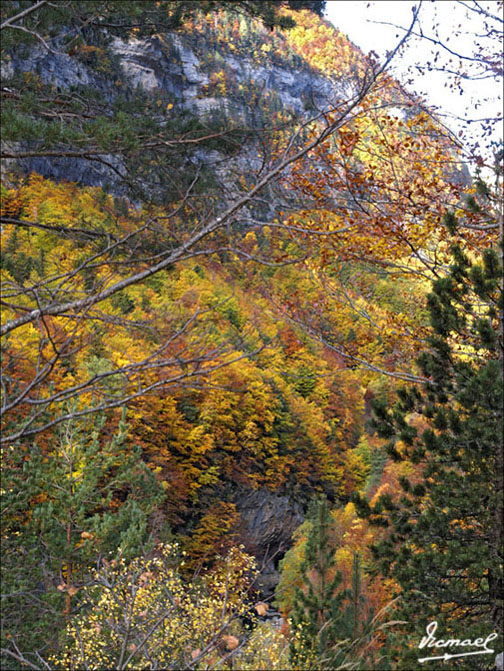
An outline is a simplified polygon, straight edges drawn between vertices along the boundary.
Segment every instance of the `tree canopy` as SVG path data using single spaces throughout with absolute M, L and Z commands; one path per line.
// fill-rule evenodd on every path
M 424 32 L 421 2 L 412 9 L 411 21 L 381 63 L 373 52 L 366 56 L 323 17 L 325 2 L 75 2 L 74 0 L 2 3 L 2 319 L 1 404 L 2 426 L 2 664 L 10 668 L 185 668 L 189 669 L 412 668 L 418 663 L 416 642 L 433 619 L 453 638 L 484 636 L 502 624 L 502 396 L 503 342 L 502 153 L 483 154 L 454 134 L 422 97 L 390 75 L 390 66 L 410 40 L 431 38 L 444 52 L 451 48 L 441 34 Z M 477 3 L 462 3 L 485 20 L 486 38 L 472 61 L 493 81 L 501 75 L 491 46 L 499 17 Z

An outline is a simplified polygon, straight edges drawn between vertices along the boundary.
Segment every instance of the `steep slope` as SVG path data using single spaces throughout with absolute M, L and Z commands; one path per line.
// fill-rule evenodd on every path
M 5 319 L 10 321 L 5 363 L 9 435 L 26 449 L 36 435 L 42 450 L 53 451 L 59 426 L 75 415 L 85 425 L 99 409 L 105 414 L 109 435 L 118 421 L 117 408 L 127 406 L 131 444 L 137 444 L 165 494 L 146 531 L 162 537 L 168 525 L 185 540 L 193 567 L 238 536 L 260 557 L 277 553 L 268 563 L 272 573 L 311 495 L 323 491 L 332 499 L 344 500 L 362 478 L 363 462 L 354 451 L 364 428 L 364 394 L 374 375 L 353 371 L 354 363 L 370 361 L 372 370 L 394 373 L 397 365 L 413 376 L 410 361 L 422 323 L 415 296 L 422 291 L 422 274 L 416 266 L 412 281 L 388 273 L 388 262 L 399 267 L 409 249 L 444 241 L 437 228 L 440 209 L 458 195 L 458 186 L 443 180 L 443 159 L 452 151 L 441 131 L 419 111 L 416 102 L 330 26 L 309 12 L 295 12 L 297 26 L 286 32 L 272 31 L 249 17 L 217 11 L 192 15 L 178 32 L 116 35 L 105 26 L 83 29 L 71 46 L 11 48 L 3 60 L 6 177 L 3 210 Z M 412 159 L 413 143 L 436 163 L 435 171 Z M 391 158 L 389 138 L 402 162 L 400 174 Z M 112 507 L 121 508 L 128 490 L 116 492 Z M 432 211 L 421 221 L 418 210 L 430 198 Z M 280 528 L 275 518 L 290 508 L 293 514 Z M 418 183 L 418 191 L 402 194 L 405 182 Z M 378 196 L 388 203 L 379 213 L 374 208 Z M 424 190 L 420 182 L 428 172 L 432 181 Z M 302 154 L 315 135 L 313 151 Z M 220 226 L 219 213 L 227 212 L 225 225 Z M 134 272 L 143 281 L 128 282 Z

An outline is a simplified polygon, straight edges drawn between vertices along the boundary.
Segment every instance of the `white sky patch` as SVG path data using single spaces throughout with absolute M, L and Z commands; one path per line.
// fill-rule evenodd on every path
M 458 87 L 450 88 L 456 79 L 445 72 L 429 71 L 426 67 L 428 62 L 433 62 L 437 51 L 441 51 L 435 66 L 475 75 L 475 65 L 467 60 L 462 60 L 424 39 L 413 37 L 391 65 L 391 73 L 411 91 L 420 95 L 440 116 L 442 120 L 457 136 L 461 133 L 466 146 L 479 142 L 478 152 L 489 161 L 503 137 L 502 118 L 502 78 L 489 77 L 461 80 L 462 94 Z M 404 30 L 385 24 L 390 23 L 409 28 L 413 17 L 412 8 L 419 3 L 404 0 L 368 2 L 364 0 L 328 0 L 325 17 L 366 54 L 373 50 L 383 59 L 386 53 L 394 48 L 404 34 Z M 489 49 L 495 54 L 502 53 L 502 44 L 498 37 L 491 41 L 479 37 L 483 31 L 483 22 L 479 16 L 454 0 L 423 0 L 416 32 L 421 28 L 425 36 L 434 37 L 433 25 L 446 46 L 459 54 L 470 57 L 474 52 L 475 46 L 480 42 L 485 50 Z M 499 19 L 502 15 L 502 10 L 497 1 L 478 3 Z M 481 121 L 489 117 L 500 117 L 500 121 L 493 124 L 491 132 L 484 130 L 485 122 Z M 426 66 L 423 74 L 416 66 Z M 465 5 L 474 6 L 474 2 L 467 0 Z

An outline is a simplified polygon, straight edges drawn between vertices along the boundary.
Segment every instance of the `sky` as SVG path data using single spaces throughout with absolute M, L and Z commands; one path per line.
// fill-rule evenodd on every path
M 496 149 L 503 136 L 502 121 L 495 124 L 492 135 L 483 134 L 482 123 L 475 120 L 502 115 L 502 79 L 486 78 L 476 81 L 464 80 L 462 94 L 459 89 L 451 90 L 448 85 L 454 81 L 446 73 L 428 72 L 421 74 L 416 66 L 432 61 L 438 48 L 427 40 L 413 37 L 400 55 L 396 57 L 392 65 L 392 73 L 411 90 L 419 94 L 440 114 L 443 121 L 457 136 L 462 133 L 467 143 L 479 142 L 481 153 L 485 158 Z M 420 3 L 407 0 L 382 0 L 371 2 L 364 0 L 329 0 L 326 5 L 326 18 L 331 22 L 365 53 L 374 50 L 383 60 L 386 52 L 392 50 L 404 34 L 400 27 L 409 27 L 413 18 L 412 7 Z M 424 0 L 421 5 L 418 23 L 424 34 L 434 38 L 436 29 L 446 46 L 465 56 L 473 54 L 475 45 L 480 41 L 486 49 L 487 40 L 482 41 L 483 24 L 475 12 L 468 12 L 464 4 L 474 6 L 472 0 L 461 2 L 453 0 Z M 442 49 L 436 65 L 458 69 L 459 59 Z M 502 17 L 502 8 L 495 1 L 478 3 L 498 17 Z M 495 40 L 492 49 L 497 52 L 503 47 L 499 40 Z M 471 67 L 469 61 L 464 61 L 464 68 Z M 392 23 L 399 27 L 390 26 L 385 23 Z

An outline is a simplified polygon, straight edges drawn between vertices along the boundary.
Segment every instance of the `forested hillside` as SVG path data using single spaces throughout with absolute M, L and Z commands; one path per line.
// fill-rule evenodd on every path
M 419 12 L 384 62 L 363 53 L 323 17 L 324 2 L 67 1 L 2 3 L 2 374 L 2 669 L 413 669 L 422 653 L 417 647 L 430 621 L 455 639 L 481 639 L 502 626 L 503 366 L 502 152 L 471 164 L 462 144 L 416 94 L 389 75 L 389 66 L 417 25 Z M 493 655 L 453 661 L 457 668 L 493 668 Z M 488 73 L 497 78 L 503 72 L 488 53 Z M 500 652 L 502 636 L 491 645 Z

